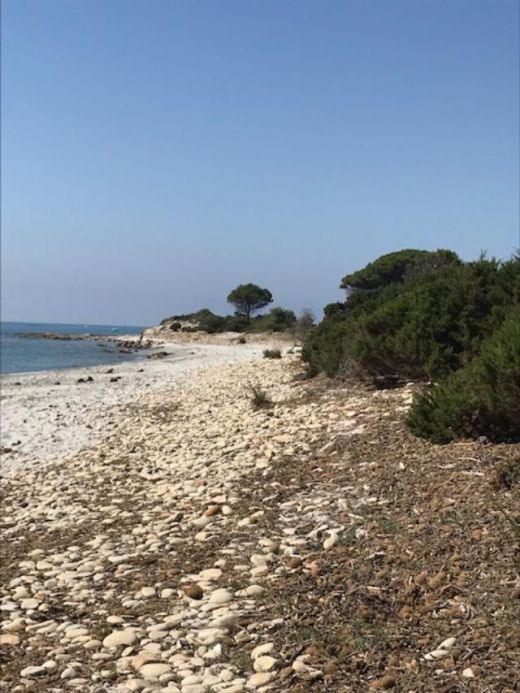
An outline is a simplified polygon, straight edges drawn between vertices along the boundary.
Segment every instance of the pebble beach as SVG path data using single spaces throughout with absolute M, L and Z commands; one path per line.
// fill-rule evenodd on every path
M 502 596 L 519 586 L 509 562 L 515 548 L 496 514 L 483 519 L 478 506 L 490 502 L 483 496 L 481 475 L 499 451 L 481 446 L 429 446 L 403 436 L 401 422 L 413 395 L 413 385 L 382 393 L 305 380 L 299 356 L 285 351 L 281 359 L 262 359 L 263 345 L 169 345 L 171 357 L 126 364 L 106 374 L 107 367 L 4 378 L 3 472 L 0 655 L 0 689 L 7 691 L 91 692 L 238 693 L 242 691 L 361 691 L 394 688 L 401 690 L 513 690 L 516 644 L 507 634 L 507 615 L 495 616 Z M 454 547 L 460 539 L 454 524 L 445 522 L 450 497 L 464 497 L 472 497 L 468 532 L 474 531 L 471 562 Z M 477 562 L 497 551 L 501 562 L 480 577 Z M 263 406 L 253 406 L 252 386 L 267 394 Z M 483 650 L 479 638 L 494 638 L 494 647 Z M 384 634 L 374 627 L 384 615 Z
M 150 355 L 162 352 L 169 355 L 159 359 L 144 358 L 112 366 L 101 366 L 5 375 L 1 376 L 2 420 L 0 443 L 3 451 L 2 474 L 7 475 L 14 469 L 41 464 L 79 450 L 95 441 L 116 425 L 122 411 L 145 395 L 155 392 L 171 392 L 182 388 L 193 372 L 212 366 L 242 362 L 261 356 L 263 347 L 256 345 L 189 344 L 158 341 Z M 130 341 L 133 337 L 122 337 L 122 341 Z

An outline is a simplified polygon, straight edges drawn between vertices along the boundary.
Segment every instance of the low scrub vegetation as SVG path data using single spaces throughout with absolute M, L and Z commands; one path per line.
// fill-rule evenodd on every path
M 281 350 L 276 348 L 277 349 L 264 349 L 263 354 L 264 358 L 275 359 L 281 359 L 282 355 Z
M 248 318 L 242 315 L 219 316 L 208 309 L 203 309 L 193 313 L 173 316 L 164 319 L 161 324 L 176 332 L 191 332 L 202 331 L 210 334 L 228 332 L 250 333 L 275 332 L 279 333 L 289 331 L 293 327 L 297 320 L 296 316 L 293 311 L 279 307 L 275 307 L 265 314 Z
M 366 267 L 343 278 L 341 285 L 347 292 L 346 302 L 327 305 L 323 322 L 311 331 L 304 344 L 303 357 L 314 372 L 323 371 L 330 376 L 356 375 L 377 382 L 410 379 L 439 382 L 438 386 L 419 397 L 410 413 L 409 424 L 415 432 L 440 443 L 460 436 L 485 436 L 495 440 L 517 439 L 520 434 L 520 323 L 518 309 L 520 302 L 520 255 L 502 263 L 482 256 L 478 261 L 463 263 L 452 251 L 440 250 L 435 252 L 405 250 L 384 256 Z
M 201 331 L 210 334 L 228 332 L 250 333 L 283 332 L 290 334 L 298 341 L 302 340 L 308 335 L 314 324 L 314 318 L 310 310 L 304 309 L 298 318 L 292 310 L 279 307 L 275 307 L 265 314 L 254 315 L 273 302 L 273 298 L 270 291 L 255 284 L 240 284 L 228 295 L 227 300 L 235 309 L 234 315 L 220 316 L 205 308 L 189 314 L 173 315 L 161 321 L 162 326 L 175 332 L 196 332 Z
M 258 386 L 251 385 L 250 387 L 252 394 L 251 401 L 254 409 L 259 409 L 269 407 L 273 405 L 272 399 L 267 392 Z

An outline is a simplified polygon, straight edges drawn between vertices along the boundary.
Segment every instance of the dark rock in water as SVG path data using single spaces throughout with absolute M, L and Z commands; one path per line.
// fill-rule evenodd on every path
M 84 383 L 86 382 L 84 378 L 80 378 L 75 382 L 80 383 Z
M 118 382 L 121 378 L 121 376 L 116 376 L 109 379 L 109 382 Z
M 144 368 L 142 368 L 138 370 L 139 373 L 144 372 Z
M 53 384 L 56 385 L 61 385 L 61 382 L 59 381 L 57 381 Z
M 110 374 L 114 372 L 114 369 L 113 368 L 109 368 L 106 372 L 106 374 Z
M 86 380 L 86 382 L 92 382 L 95 380 L 90 376 L 88 376 Z
M 57 333 L 21 332 L 23 333 L 15 333 L 17 337 L 27 338 L 34 339 L 41 339 L 62 340 L 67 341 L 81 339 L 90 337 L 90 335 L 73 335 Z
M 22 383 L 20 382 L 15 382 L 14 385 L 17 386 L 21 386 Z

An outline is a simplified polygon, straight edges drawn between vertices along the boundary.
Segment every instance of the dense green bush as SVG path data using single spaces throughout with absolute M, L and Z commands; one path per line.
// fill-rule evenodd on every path
M 444 266 L 462 263 L 454 252 L 447 250 L 428 251 L 411 249 L 407 249 L 384 255 L 368 265 L 363 269 L 345 276 L 341 282 L 340 288 L 368 290 L 382 288 L 391 284 L 405 282 L 417 276 L 427 274 Z
M 252 318 L 247 328 L 247 332 L 282 332 L 291 328 L 296 321 L 296 316 L 293 311 L 279 307 L 274 307 L 269 313 Z
M 307 362 L 312 372 L 324 371 L 330 378 L 339 374 L 341 366 L 345 361 L 345 346 L 350 325 L 350 321 L 346 319 L 340 313 L 324 319 L 309 335 L 305 341 L 302 350 L 302 359 Z
M 456 372 L 430 392 L 423 393 L 414 402 L 408 416 L 408 423 L 412 431 L 418 435 L 439 443 L 466 436 L 474 437 L 483 436 L 495 441 L 520 441 L 520 308 L 516 305 L 509 312 L 501 327 L 493 335 L 483 342 L 480 352 L 468 365 Z
M 397 374 L 403 378 L 442 378 L 468 363 L 478 352 L 482 340 L 491 335 L 501 323 L 508 308 L 518 300 L 519 259 L 515 258 L 506 264 L 484 259 L 464 264 L 454 261 L 436 266 L 436 256 L 449 257 L 449 251 L 437 251 L 429 264 L 421 254 L 421 265 L 433 267 L 430 271 L 413 273 L 403 282 L 400 272 L 392 276 L 400 277 L 395 282 L 376 288 L 356 291 L 349 296 L 342 309 L 337 304 L 327 307 L 327 316 L 311 334 L 305 344 L 303 354 L 310 365 L 332 376 L 346 369 L 374 376 Z M 363 270 L 350 276 L 362 276 Z
M 520 255 L 504 263 L 482 257 L 476 262 L 463 263 L 450 251 L 425 252 L 409 250 L 384 256 L 367 267 L 344 278 L 342 285 L 348 289 L 347 302 L 327 305 L 324 319 L 310 334 L 304 345 L 303 356 L 314 373 L 321 370 L 331 376 L 352 373 L 378 381 L 414 378 L 441 382 L 433 391 L 424 393 L 414 404 L 408 420 L 413 431 L 439 443 L 460 436 L 485 436 L 494 440 L 520 440 Z

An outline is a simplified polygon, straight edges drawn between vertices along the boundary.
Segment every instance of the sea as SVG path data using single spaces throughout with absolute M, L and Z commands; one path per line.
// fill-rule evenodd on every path
M 0 326 L 0 373 L 17 373 L 76 368 L 116 363 L 143 358 L 143 352 L 121 353 L 113 342 L 107 341 L 106 338 L 122 335 L 140 334 L 145 328 L 140 326 L 67 324 L 11 322 L 1 321 Z M 56 340 L 22 336 L 30 333 L 55 333 L 79 335 L 98 335 L 100 340 Z

